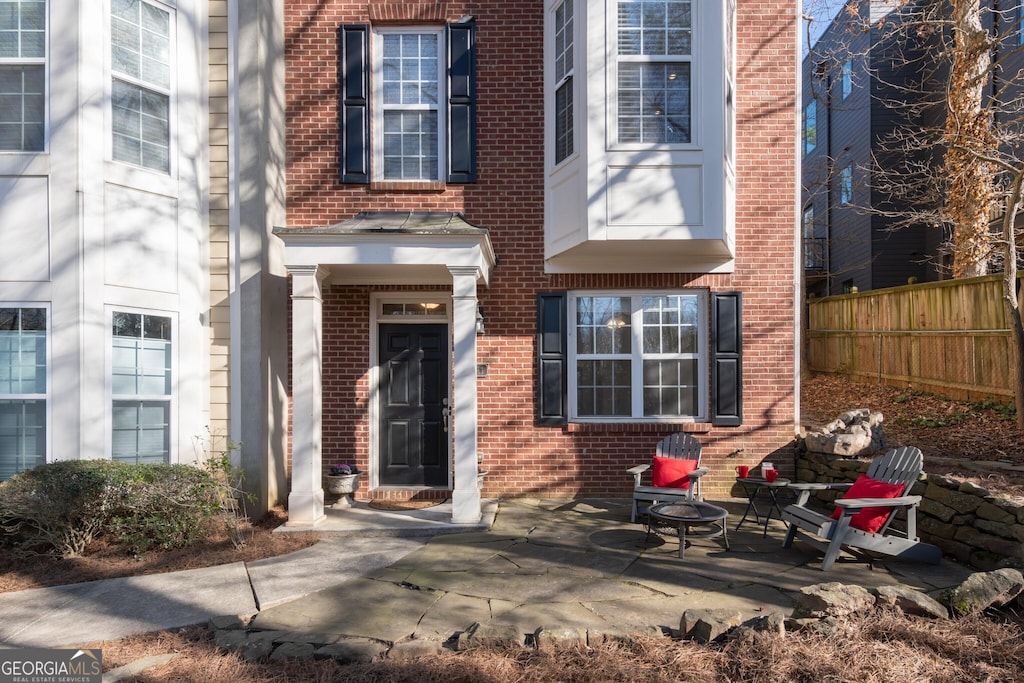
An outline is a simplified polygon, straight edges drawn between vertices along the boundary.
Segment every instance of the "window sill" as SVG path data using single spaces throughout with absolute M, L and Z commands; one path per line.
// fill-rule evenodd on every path
M 628 433 L 663 433 L 667 430 L 676 432 L 697 433 L 709 433 L 712 428 L 711 422 L 693 422 L 677 423 L 655 422 L 633 423 L 597 422 L 569 422 L 566 428 L 567 433 L 579 434 L 607 432 Z
M 372 181 L 369 186 L 369 192 L 412 192 L 427 193 L 444 192 L 446 189 L 446 183 L 442 181 Z

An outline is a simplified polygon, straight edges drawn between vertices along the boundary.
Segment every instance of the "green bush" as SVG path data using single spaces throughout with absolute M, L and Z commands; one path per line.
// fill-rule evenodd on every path
M 109 534 L 136 553 L 155 548 L 172 548 L 185 546 L 207 537 L 213 529 L 213 520 L 222 512 L 218 484 L 208 471 L 185 465 L 139 465 L 100 460 L 81 460 L 50 463 L 16 475 L 0 485 L 0 526 L 18 547 L 30 552 L 49 552 L 68 557 L 82 554 L 89 543 L 102 534 Z

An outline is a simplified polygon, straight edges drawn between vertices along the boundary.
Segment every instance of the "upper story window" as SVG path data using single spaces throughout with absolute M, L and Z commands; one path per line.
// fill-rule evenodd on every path
M 45 142 L 46 99 L 45 95 L 46 27 L 46 0 L 1 0 L 0 5 L 0 150 L 25 151 L 43 151 Z
M 617 6 L 616 39 L 617 94 L 616 98 L 618 143 L 690 143 L 692 139 L 691 118 L 692 6 L 690 0 L 620 0 Z
M 811 100 L 806 106 L 804 110 L 803 121 L 803 155 L 808 154 L 815 149 L 816 145 L 817 132 L 816 119 L 816 101 Z
M 441 170 L 438 140 L 444 136 L 440 105 L 444 97 L 444 85 L 441 55 L 442 33 L 439 29 L 378 33 L 376 37 L 380 59 L 376 92 L 380 106 L 376 110 L 376 130 L 380 130 L 380 140 L 374 148 L 380 163 L 376 165 L 380 178 L 386 180 L 437 180 L 441 178 Z
M 841 170 L 840 179 L 840 204 L 845 205 L 852 203 L 853 193 L 853 185 L 852 166 L 847 166 Z
M 112 155 L 114 160 L 164 172 L 170 172 L 171 40 L 171 13 L 153 4 L 140 0 L 111 0 L 111 58 L 112 80 L 111 89 L 113 142 Z
M 555 109 L 555 161 L 556 165 L 574 152 L 573 87 L 574 61 L 573 6 L 572 0 L 565 0 L 556 7 L 554 14 L 554 37 L 555 41 L 554 52 L 555 60 L 554 69 Z
M 343 25 L 339 29 L 341 87 L 340 100 L 341 182 L 366 184 L 372 181 L 418 181 L 475 182 L 475 23 L 470 20 L 435 28 L 423 27 L 370 29 L 368 25 Z M 373 61 L 369 47 L 371 36 L 374 42 Z
M 29 307 L 0 307 L 0 480 L 5 480 L 14 474 L 45 463 L 47 447 L 48 355 L 47 330 L 47 308 Z
M 845 100 L 852 92 L 852 63 L 850 59 L 842 63 L 840 80 L 841 82 L 841 98 Z

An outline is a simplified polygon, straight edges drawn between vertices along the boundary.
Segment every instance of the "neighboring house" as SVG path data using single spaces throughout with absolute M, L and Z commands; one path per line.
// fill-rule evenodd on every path
M 917 45 L 900 45 L 897 51 L 883 41 L 884 28 L 900 16 L 893 12 L 893 3 L 860 0 L 858 14 L 842 9 L 803 60 L 802 171 L 803 200 L 801 208 L 806 293 L 824 296 L 907 284 L 909 277 L 922 282 L 943 279 L 944 256 L 939 252 L 943 236 L 941 229 L 919 223 L 893 231 L 896 219 L 879 211 L 886 197 L 873 176 L 873 156 L 881 152 L 881 142 L 903 124 L 901 117 L 906 113 L 888 108 L 884 102 L 907 98 L 896 86 L 914 77 L 920 63 L 903 60 L 915 58 Z M 864 23 L 870 24 L 871 31 L 863 30 Z
M 194 458 L 194 441 L 210 422 L 207 209 L 206 0 L 5 0 L 0 3 L 0 236 L 5 249 L 0 268 L 0 480 L 49 460 L 109 458 L 131 462 L 188 462 Z
M 801 208 L 806 293 L 821 296 L 904 285 L 911 280 L 922 282 L 949 279 L 952 269 L 949 228 L 937 226 L 940 199 L 932 199 L 917 222 L 910 218 L 914 209 L 908 200 L 939 196 L 921 167 L 941 177 L 943 147 L 907 154 L 886 140 L 903 130 L 943 129 L 947 65 L 935 61 L 940 33 L 918 18 L 919 4 L 934 10 L 930 0 L 905 4 L 890 0 L 861 0 L 842 8 L 803 60 L 802 169 L 803 198 Z M 997 97 L 1006 104 L 1021 96 L 1019 73 L 1024 64 L 1021 21 L 1024 4 L 997 12 L 990 3 L 982 3 L 981 21 L 991 36 L 1000 36 L 991 55 L 996 73 L 985 94 L 992 98 L 994 82 L 1001 90 Z M 908 157 L 904 196 L 893 198 L 877 168 L 898 168 Z M 999 126 L 1014 125 L 1015 115 L 998 115 Z M 1019 109 L 1019 102 L 1005 107 L 1010 113 Z M 993 229 L 999 231 L 999 218 L 993 215 Z

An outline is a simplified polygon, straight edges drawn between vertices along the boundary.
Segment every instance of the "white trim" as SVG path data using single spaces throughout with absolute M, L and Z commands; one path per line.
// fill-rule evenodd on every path
M 45 378 L 46 390 L 42 396 L 45 403 L 45 445 L 44 462 L 52 462 L 52 437 L 54 426 L 52 417 L 53 407 L 53 361 L 52 345 L 53 331 L 52 309 L 50 301 L 14 301 L 0 300 L 0 308 L 15 308 L 19 309 L 34 308 L 43 308 L 46 312 L 45 358 L 46 368 Z M 0 394 L 0 400 L 39 400 L 39 394 Z
M 241 253 L 240 186 L 241 152 L 238 140 L 240 122 L 238 41 L 239 41 L 238 0 L 227 0 L 228 22 L 227 30 L 228 52 L 227 96 L 228 100 L 228 286 L 229 318 L 229 432 L 231 441 L 241 442 L 242 410 L 242 392 L 241 369 L 242 365 L 241 300 L 239 285 L 242 276 L 240 270 L 242 262 Z M 240 460 L 240 452 L 233 457 Z
M 716 56 L 702 56 L 702 34 L 709 28 L 702 25 L 699 0 L 692 0 L 690 21 L 691 41 L 689 54 L 641 55 L 618 55 L 618 5 L 621 0 L 608 0 L 606 16 L 607 56 L 607 148 L 614 151 L 637 150 L 689 150 L 702 148 L 700 128 L 703 110 L 699 83 L 706 77 L 700 67 L 702 61 Z M 689 103 L 690 140 L 686 143 L 660 143 L 620 142 L 618 132 L 618 72 L 620 62 L 645 65 L 657 64 L 688 63 L 690 68 Z
M 178 407 L 180 364 L 180 324 L 178 312 L 165 310 L 141 308 L 108 304 L 104 308 L 104 318 L 105 324 L 104 341 L 104 421 L 105 437 L 104 458 L 113 460 L 112 445 L 112 412 L 113 402 L 118 399 L 113 393 L 113 343 L 112 320 L 114 312 L 128 313 L 169 318 L 171 322 L 171 382 L 170 393 L 165 395 L 132 395 L 123 399 L 146 401 L 167 400 L 170 407 L 168 419 L 168 463 L 174 464 L 181 462 L 178 440 Z
M 178 37 L 177 24 L 180 15 L 175 5 L 157 0 L 138 0 L 168 14 L 169 27 L 168 50 L 169 85 L 165 87 L 139 77 L 135 77 L 114 71 L 112 61 L 113 39 L 111 28 L 113 19 L 110 0 L 104 0 L 104 25 L 105 37 L 104 66 L 105 76 L 104 85 L 105 117 L 105 159 L 116 165 L 122 165 L 142 174 L 155 174 L 176 179 L 178 174 L 178 158 L 181 152 L 178 141 L 179 129 L 177 125 L 179 88 L 178 81 Z M 168 128 L 167 143 L 168 165 L 167 171 L 113 158 L 113 99 L 112 94 L 114 78 L 133 86 L 168 97 Z
M 451 357 L 454 353 L 451 341 L 451 333 L 453 328 L 452 313 L 452 296 L 450 291 L 424 291 L 420 292 L 371 292 L 369 311 L 369 365 L 368 369 L 369 385 L 369 451 L 368 455 L 369 481 L 368 486 L 370 490 L 381 488 L 379 473 L 380 449 L 380 388 L 379 325 L 384 324 L 444 324 L 448 327 L 449 343 L 448 375 L 449 383 L 449 401 L 452 401 L 452 366 Z M 442 303 L 447 307 L 444 315 L 386 316 L 380 312 L 384 303 Z M 448 487 L 452 489 L 454 480 L 453 451 L 449 443 Z M 385 489 L 408 489 L 408 486 L 389 487 Z
M 670 290 L 569 290 L 568 295 L 567 318 L 568 404 L 570 421 L 581 423 L 656 423 L 709 422 L 710 387 L 709 358 L 710 319 L 709 306 L 710 295 L 707 289 L 674 289 Z M 671 354 L 673 358 L 695 355 L 697 360 L 698 397 L 698 411 L 696 415 L 684 416 L 643 417 L 643 372 L 642 321 L 643 309 L 633 305 L 631 312 L 632 345 L 628 357 L 631 366 L 631 416 L 614 416 L 582 417 L 578 415 L 576 367 L 578 360 L 576 334 L 577 304 L 578 298 L 595 297 L 626 298 L 655 297 L 666 297 L 681 296 L 697 298 L 698 306 L 698 348 L 696 354 Z M 627 359 L 626 353 L 615 357 L 623 360 Z M 613 358 L 610 354 L 601 354 L 606 357 Z
M 372 101 L 371 114 L 371 129 L 372 179 L 390 182 L 417 181 L 444 181 L 447 176 L 446 162 L 449 152 L 447 142 L 447 60 L 446 32 L 442 26 L 398 26 L 372 27 L 372 38 L 370 88 Z M 437 136 L 436 145 L 437 159 L 436 178 L 424 179 L 384 178 L 383 155 L 383 118 L 384 114 L 382 65 L 383 61 L 383 36 L 390 34 L 434 34 L 437 38 L 438 53 L 437 58 L 437 103 L 434 109 L 425 105 L 403 106 L 402 111 L 437 111 Z

